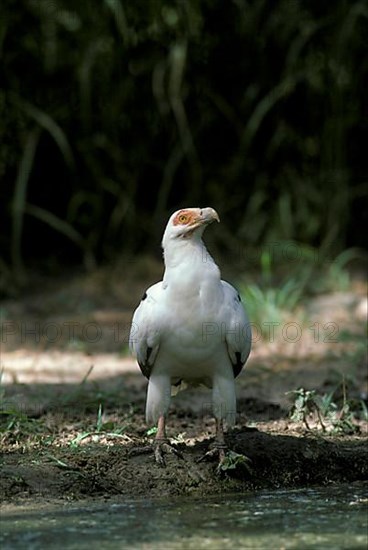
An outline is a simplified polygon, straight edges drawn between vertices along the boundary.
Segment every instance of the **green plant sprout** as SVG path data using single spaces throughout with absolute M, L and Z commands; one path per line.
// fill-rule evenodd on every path
M 248 473 L 252 474 L 251 463 L 251 459 L 245 455 L 237 453 L 231 450 L 226 453 L 225 458 L 222 463 L 217 466 L 217 473 L 232 471 L 243 469 L 247 470 Z
M 363 400 L 359 400 L 358 408 L 356 402 L 347 398 L 345 378 L 342 382 L 342 404 L 339 406 L 334 400 L 337 388 L 328 394 L 320 395 L 314 390 L 308 390 L 301 388 L 286 393 L 295 396 L 294 402 L 290 411 L 290 419 L 295 422 L 303 422 L 308 431 L 312 431 L 310 420 L 314 420 L 324 433 L 329 432 L 335 434 L 351 434 L 360 431 L 356 421 L 360 419 L 367 421 L 368 417 L 368 410 L 366 405 Z
M 90 430 L 79 433 L 77 436 L 70 441 L 70 446 L 74 447 L 78 447 L 82 441 L 88 438 L 91 438 L 93 442 L 97 442 L 103 437 L 111 438 L 115 438 L 130 439 L 124 432 L 126 428 L 124 425 L 118 428 L 116 426 L 116 422 L 109 421 L 105 422 L 102 405 L 100 402 L 97 413 L 97 417 L 95 429 Z
M 301 308 L 306 298 L 326 292 L 346 291 L 350 283 L 350 275 L 347 267 L 350 262 L 364 259 L 363 252 L 356 248 L 348 249 L 336 256 L 333 260 L 324 258 L 322 253 L 310 247 L 296 243 L 289 243 L 295 245 L 299 257 L 294 266 L 287 265 L 287 274 L 283 276 L 278 275 L 285 269 L 285 260 L 280 255 L 280 250 L 287 250 L 288 242 L 280 242 L 274 252 L 273 258 L 269 251 L 263 251 L 259 260 L 259 267 L 261 271 L 260 281 L 240 284 L 240 293 L 245 303 L 250 318 L 253 323 L 261 326 L 264 321 L 280 323 L 284 321 L 293 313 L 293 321 L 297 318 L 302 322 L 305 314 Z

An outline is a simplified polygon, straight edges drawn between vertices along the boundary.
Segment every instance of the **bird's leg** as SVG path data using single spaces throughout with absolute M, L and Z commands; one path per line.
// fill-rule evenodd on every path
M 163 440 L 167 441 L 166 432 L 166 422 L 165 417 L 166 416 L 162 415 L 158 418 L 157 430 L 156 435 L 156 441 L 159 440 Z
M 219 457 L 219 464 L 222 464 L 225 458 L 225 452 L 227 448 L 225 441 L 223 425 L 223 423 L 222 419 L 220 419 L 216 418 L 216 438 L 214 446 L 214 449 L 217 450 Z
M 197 461 L 200 462 L 208 458 L 212 458 L 217 455 L 219 459 L 219 467 L 224 462 L 226 455 L 226 451 L 228 448 L 225 442 L 224 430 L 223 425 L 223 420 L 220 418 L 216 418 L 216 434 L 215 441 L 211 448 Z
M 225 442 L 223 424 L 221 419 L 216 419 L 216 436 L 215 441 L 210 449 L 201 457 L 196 462 L 200 462 L 207 459 L 211 459 L 217 456 L 219 460 L 216 471 L 219 474 L 228 470 L 239 470 L 248 475 L 252 475 L 252 461 L 250 458 L 243 454 L 238 453 L 229 449 Z
M 162 466 L 165 466 L 164 454 L 174 454 L 179 457 L 183 458 L 182 454 L 175 448 L 170 444 L 168 439 L 166 435 L 166 430 L 165 428 L 166 420 L 164 415 L 161 415 L 158 419 L 156 436 L 153 445 L 153 449 L 151 445 L 140 447 L 134 447 L 129 450 L 129 455 L 133 456 L 148 453 L 154 453 L 155 461 Z
M 168 445 L 168 440 L 166 434 L 166 423 L 165 416 L 161 415 L 158 419 L 156 436 L 154 446 L 154 454 L 156 462 L 161 465 L 165 465 L 163 454 L 164 450 L 164 446 Z
M 174 454 L 182 458 L 182 456 L 180 452 L 170 444 L 168 439 L 166 435 L 166 428 L 165 430 L 166 421 L 165 416 L 161 415 L 158 419 L 157 430 L 154 446 L 154 453 L 155 459 L 157 463 L 163 466 L 165 465 L 165 461 L 163 455 L 164 453 L 168 454 L 169 453 Z

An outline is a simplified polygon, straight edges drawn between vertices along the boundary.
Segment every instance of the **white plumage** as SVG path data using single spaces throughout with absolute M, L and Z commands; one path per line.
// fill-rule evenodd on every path
M 221 280 L 219 268 L 209 254 L 202 240 L 203 231 L 208 224 L 220 218 L 213 208 L 187 208 L 174 213 L 169 219 L 162 242 L 164 252 L 165 270 L 163 281 L 156 283 L 147 290 L 133 316 L 130 343 L 131 348 L 144 375 L 149 379 L 146 408 L 146 422 L 158 423 L 157 442 L 165 439 L 165 421 L 170 403 L 172 391 L 187 385 L 203 384 L 212 389 L 212 405 L 217 427 L 217 440 L 219 447 L 224 447 L 222 424 L 224 419 L 228 425 L 234 425 L 236 413 L 235 379 L 249 356 L 251 339 L 249 322 L 237 291 L 228 283 Z

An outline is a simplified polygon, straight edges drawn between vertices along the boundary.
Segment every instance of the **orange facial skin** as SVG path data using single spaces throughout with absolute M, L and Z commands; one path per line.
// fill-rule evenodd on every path
M 180 225 L 187 225 L 189 226 L 198 223 L 199 219 L 199 216 L 195 211 L 191 210 L 187 210 L 183 209 L 178 212 L 173 221 L 173 225 L 175 226 Z

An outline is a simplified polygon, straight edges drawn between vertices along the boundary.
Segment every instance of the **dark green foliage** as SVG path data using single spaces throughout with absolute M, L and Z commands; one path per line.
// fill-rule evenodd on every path
M 233 242 L 260 246 L 269 241 L 290 240 L 337 251 L 350 244 L 363 245 L 359 224 L 364 221 L 360 206 L 366 177 L 366 130 L 363 120 L 364 77 L 367 73 L 366 43 L 368 10 L 365 0 L 322 2 L 302 0 L 255 1 L 187 0 L 82 0 L 2 0 L 0 34 L 3 86 L 0 92 L 0 174 L 2 181 L 0 196 L 8 229 L 0 234 L 7 265 L 12 265 L 19 277 L 30 258 L 57 258 L 93 266 L 95 261 L 111 258 L 123 250 L 131 252 L 157 245 L 169 212 L 180 206 L 211 205 L 217 208 L 233 233 Z

